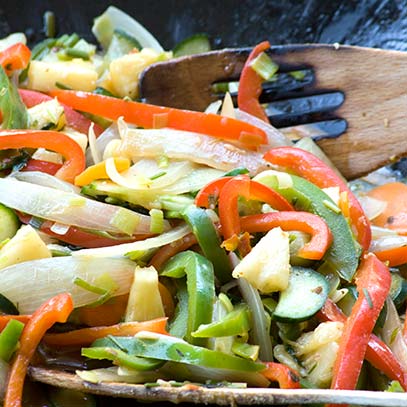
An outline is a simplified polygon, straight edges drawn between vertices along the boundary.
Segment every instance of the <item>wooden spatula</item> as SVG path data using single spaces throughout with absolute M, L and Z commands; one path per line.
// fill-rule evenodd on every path
M 394 51 L 348 46 L 314 44 L 273 46 L 268 53 L 280 68 L 277 81 L 265 84 L 262 98 L 271 123 L 293 138 L 307 136 L 314 138 L 346 178 L 351 179 L 358 177 L 407 154 L 407 52 Z M 218 90 L 228 86 L 233 91 L 233 86 L 224 82 L 237 81 L 250 49 L 226 49 L 172 60 L 150 66 L 143 74 L 140 87 L 143 99 L 149 103 L 195 110 L 204 110 L 211 102 L 223 96 Z

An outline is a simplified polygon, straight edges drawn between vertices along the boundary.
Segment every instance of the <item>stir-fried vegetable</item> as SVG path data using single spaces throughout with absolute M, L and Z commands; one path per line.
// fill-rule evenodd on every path
M 172 57 L 137 21 L 112 6 L 94 22 L 93 31 L 101 48 L 75 34 L 48 38 L 29 51 L 21 34 L 0 41 L 1 120 L 0 145 L 0 381 L 5 407 L 19 407 L 25 374 L 38 345 L 44 363 L 48 363 L 47 353 L 69 349 L 91 366 L 93 359 L 102 361 L 103 368 L 77 371 L 80 378 L 89 382 L 115 381 L 155 386 L 192 380 L 203 385 L 236 387 L 261 386 L 296 390 L 301 387 L 353 389 L 366 369 L 374 379 L 368 385 L 359 380 L 362 389 L 407 389 L 407 325 L 405 321 L 407 245 L 405 214 L 406 180 L 370 188 L 375 176 L 349 185 L 319 148 L 308 139 L 295 146 L 269 123 L 259 99 L 263 80 L 269 80 L 280 68 L 267 56 L 268 41 L 253 48 L 240 77 L 236 110 L 229 93 L 204 113 L 146 104 L 138 100 L 139 76 L 148 65 Z M 182 43 L 174 54 L 188 54 L 194 45 L 208 49 L 208 38 L 201 35 Z

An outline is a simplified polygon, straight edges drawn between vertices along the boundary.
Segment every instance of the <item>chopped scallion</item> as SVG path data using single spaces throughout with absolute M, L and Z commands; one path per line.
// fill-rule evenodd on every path
M 255 72 L 265 80 L 268 81 L 275 75 L 279 68 L 277 64 L 264 52 L 263 52 L 253 60 L 250 65 Z
M 323 202 L 324 206 L 331 210 L 335 213 L 337 214 L 341 213 L 341 211 L 339 207 L 332 202 L 328 200 L 323 200 Z
M 149 212 L 151 219 L 150 229 L 151 233 L 156 233 L 158 234 L 163 232 L 164 230 L 164 217 L 163 212 L 162 210 L 153 208 Z
M 87 52 L 73 48 L 69 48 L 65 49 L 65 54 L 70 57 L 75 58 L 80 58 L 84 60 L 88 60 L 90 59 L 90 55 Z
M 51 11 L 46 11 L 44 14 L 43 18 L 44 24 L 44 32 L 46 36 L 46 37 L 51 38 L 55 37 L 56 31 L 56 27 L 55 14 Z

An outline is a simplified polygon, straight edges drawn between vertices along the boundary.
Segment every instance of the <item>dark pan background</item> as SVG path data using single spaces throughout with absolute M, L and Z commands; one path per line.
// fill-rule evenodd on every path
M 32 43 L 43 38 L 42 29 L 42 16 L 45 11 L 50 10 L 56 14 L 57 20 L 58 34 L 75 32 L 92 41 L 90 29 L 93 18 L 102 13 L 109 4 L 114 4 L 138 19 L 144 26 L 152 32 L 166 49 L 170 49 L 179 41 L 197 32 L 209 33 L 214 47 L 235 46 L 249 46 L 266 39 L 275 44 L 315 42 L 330 43 L 335 42 L 392 49 L 407 50 L 407 0 L 240 0 L 132 0 L 112 1 L 72 0 L 68 1 L 34 0 L 29 1 L 17 0 L 0 0 L 0 37 L 15 31 L 25 31 Z M 102 400 L 99 405 L 106 406 L 174 406 L 169 403 L 146 404 L 133 401 L 119 401 L 107 398 Z M 366 72 L 367 75 L 375 75 L 375 72 Z

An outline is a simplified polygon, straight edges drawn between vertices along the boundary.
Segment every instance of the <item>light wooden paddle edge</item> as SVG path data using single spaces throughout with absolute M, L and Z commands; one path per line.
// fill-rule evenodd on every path
M 207 388 L 191 385 L 179 387 L 153 387 L 149 388 L 142 385 L 113 382 L 96 384 L 84 381 L 74 374 L 52 369 L 37 367 L 29 367 L 29 375 L 33 380 L 58 387 L 73 389 L 98 395 L 136 399 L 144 401 L 181 403 L 182 402 L 236 406 L 237 405 L 270 405 L 295 404 L 328 403 L 361 405 L 366 406 L 407 407 L 407 393 L 394 393 L 363 391 L 308 389 L 291 390 L 268 388 L 270 389 L 258 388 L 237 389 L 225 388 Z

